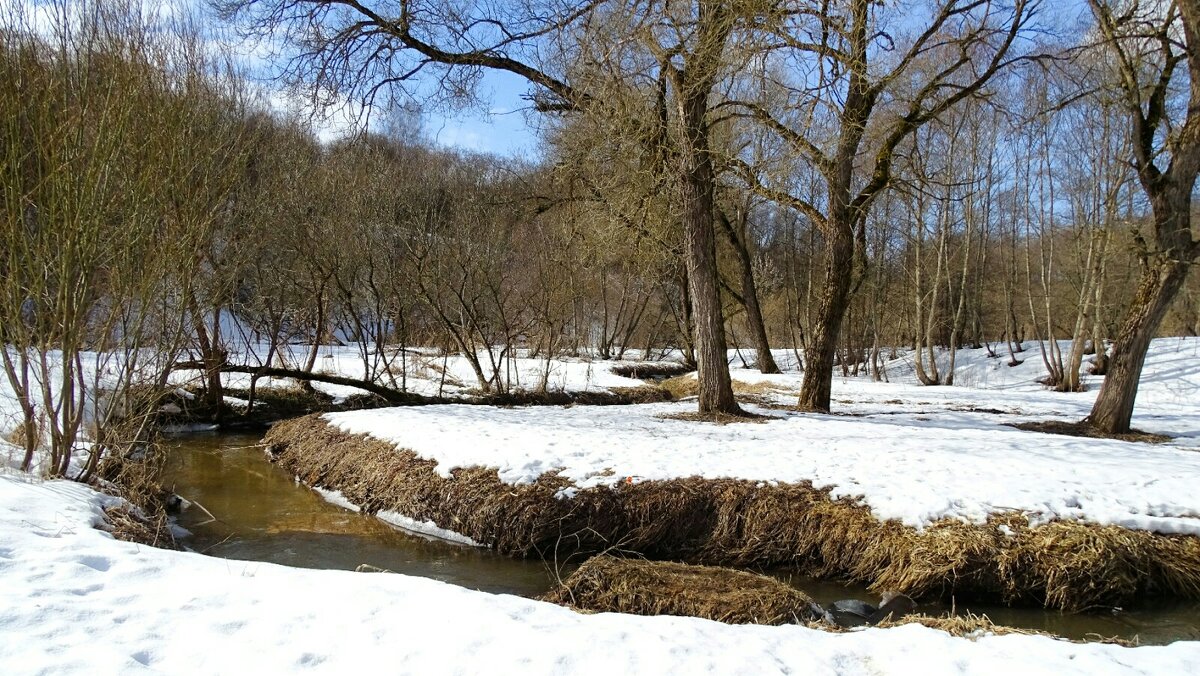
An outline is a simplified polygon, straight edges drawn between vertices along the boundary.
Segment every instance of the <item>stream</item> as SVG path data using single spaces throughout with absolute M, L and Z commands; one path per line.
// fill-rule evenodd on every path
M 403 531 L 373 517 L 359 514 L 332 504 L 266 459 L 258 435 L 209 433 L 178 436 L 170 439 L 165 485 L 195 504 L 181 513 L 178 523 L 192 533 L 181 542 L 192 550 L 227 559 L 268 562 L 304 568 L 355 570 L 361 563 L 398 573 L 427 577 L 486 592 L 536 596 L 548 590 L 572 569 L 536 560 L 511 559 L 480 548 L 459 545 Z M 1075 639 L 1117 636 L 1147 644 L 1163 644 L 1182 639 L 1200 640 L 1200 603 L 1156 599 L 1150 606 L 1096 614 L 1069 614 L 1051 610 L 983 605 L 960 605 L 954 610 L 986 615 L 998 624 L 1044 631 Z M 795 586 L 823 605 L 848 597 L 876 603 L 879 599 L 863 587 L 813 579 L 782 570 L 766 572 Z M 938 604 L 921 604 L 918 611 L 936 616 L 951 609 Z

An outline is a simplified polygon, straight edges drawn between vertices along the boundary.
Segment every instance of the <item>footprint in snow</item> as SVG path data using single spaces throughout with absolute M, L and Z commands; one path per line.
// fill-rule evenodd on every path
M 107 557 L 89 555 L 79 557 L 76 562 L 100 572 L 106 572 L 111 566 L 111 562 Z

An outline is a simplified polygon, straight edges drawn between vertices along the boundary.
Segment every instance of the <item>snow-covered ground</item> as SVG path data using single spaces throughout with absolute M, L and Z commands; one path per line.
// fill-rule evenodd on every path
M 304 570 L 161 550 L 117 541 L 94 527 L 110 499 L 70 482 L 45 482 L 12 472 L 0 475 L 0 673 L 214 673 L 379 670 L 407 673 L 847 673 L 1009 674 L 1200 673 L 1200 642 L 1133 648 L 1071 643 L 1030 636 L 986 636 L 972 642 L 916 625 L 833 634 L 800 627 L 731 626 L 690 618 L 583 615 L 538 601 L 483 593 L 411 576 Z M 659 418 L 692 409 L 689 402 L 638 406 L 510 409 L 450 406 L 339 414 L 331 418 L 346 428 L 373 432 L 440 461 L 443 471 L 464 463 L 496 466 L 507 481 L 526 481 L 545 471 L 562 471 L 579 486 L 692 474 L 786 481 L 808 479 L 844 495 L 862 495 L 876 513 L 916 525 L 946 515 L 977 521 L 989 512 L 1026 509 L 1036 518 L 1080 518 L 1166 532 L 1200 532 L 1200 497 L 1191 496 L 1200 474 L 1200 340 L 1156 340 L 1143 379 L 1134 425 L 1177 437 L 1162 446 L 1053 436 L 1015 430 L 1001 422 L 1082 418 L 1096 393 L 1056 394 L 1035 383 L 1043 372 L 1035 350 L 1015 369 L 981 351 L 961 351 L 956 388 L 917 386 L 906 356 L 887 363 L 891 383 L 835 378 L 835 416 L 814 416 L 760 408 L 776 420 L 724 426 Z M 612 363 L 560 360 L 552 363 L 551 389 L 595 389 L 639 384 L 607 372 Z M 779 403 L 791 403 L 802 377 L 797 372 L 768 377 L 739 367 L 733 377 Z M 322 348 L 322 369 L 359 377 L 363 368 L 351 348 Z M 473 384 L 464 360 L 439 359 L 464 390 Z M 536 379 L 541 362 L 530 359 L 522 383 Z M 409 381 L 440 388 L 440 373 Z M 0 458 L 15 448 L 0 441 Z
M 364 380 L 368 373 L 368 365 L 375 370 L 375 381 L 386 386 L 420 395 L 453 397 L 478 388 L 478 380 L 468 360 L 459 353 L 446 355 L 427 348 L 408 348 L 401 357 L 394 348 L 387 348 L 388 367 L 376 361 L 373 347 L 365 363 L 357 346 L 322 345 L 317 348 L 316 372 Z M 586 392 L 604 392 L 616 387 L 634 387 L 642 385 L 642 381 L 616 375 L 612 371 L 613 366 L 640 363 L 577 357 L 557 357 L 551 360 L 533 357 L 523 351 L 500 362 L 500 377 L 507 387 L 516 390 L 538 390 L 544 382 L 547 391 Z M 251 344 L 230 355 L 230 362 L 258 365 L 264 362 L 266 346 Z M 307 361 L 310 345 L 289 345 L 282 348 L 283 362 L 293 369 Z M 359 388 L 315 382 L 314 387 L 339 399 L 363 392 Z M 224 374 L 224 382 L 230 387 L 248 388 L 251 377 L 247 374 Z M 288 379 L 265 378 L 259 381 L 259 387 L 291 385 Z M 182 384 L 196 379 L 197 371 L 180 371 L 175 376 L 175 382 Z M 485 350 L 478 353 L 486 376 L 492 377 L 490 361 Z
M 962 639 L 916 625 L 833 634 L 796 626 L 731 626 L 693 618 L 579 614 L 558 606 L 516 597 L 472 591 L 428 579 L 399 575 L 303 570 L 269 564 L 232 561 L 123 543 L 94 528 L 109 498 L 70 482 L 43 482 L 12 474 L 0 476 L 0 672 L 5 674 L 228 673 L 332 673 L 379 672 L 420 674 L 477 673 L 567 674 L 594 673 L 762 674 L 783 673 L 852 674 L 1200 674 L 1200 642 L 1178 642 L 1168 646 L 1128 648 L 1097 644 L 1074 644 L 1043 637 L 1012 635 Z
M 1018 430 L 1004 423 L 1051 419 L 1079 420 L 1086 414 L 1096 393 L 1059 394 L 1037 385 L 1040 362 L 1009 368 L 1005 361 L 963 351 L 963 373 L 976 387 L 926 387 L 903 381 L 903 359 L 889 365 L 893 383 L 839 378 L 833 396 L 840 415 L 818 415 L 750 407 L 770 417 L 764 422 L 718 425 L 669 418 L 694 409 L 690 402 L 615 407 L 523 408 L 511 409 L 455 405 L 370 410 L 328 414 L 326 420 L 347 432 L 368 434 L 436 461 L 443 477 L 456 467 L 495 466 L 503 482 L 530 483 L 543 473 L 558 473 L 580 488 L 624 482 L 695 476 L 771 482 L 803 482 L 832 489 L 833 496 L 859 498 L 878 516 L 919 528 L 944 517 L 979 523 L 993 513 L 1022 511 L 1035 523 L 1059 517 L 1166 533 L 1200 534 L 1200 364 L 1200 339 L 1156 341 L 1145 371 L 1134 423 L 1148 430 L 1178 436 L 1161 445 L 1061 436 Z M 767 393 L 784 403 L 793 401 L 801 374 L 767 376 L 738 368 L 734 379 L 771 386 Z

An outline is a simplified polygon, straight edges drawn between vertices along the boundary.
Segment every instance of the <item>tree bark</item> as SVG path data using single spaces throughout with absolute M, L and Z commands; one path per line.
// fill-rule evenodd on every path
M 829 412 L 831 400 L 832 371 L 840 328 L 849 303 L 851 276 L 847 271 L 853 263 L 853 238 L 851 227 L 838 227 L 834 226 L 827 237 L 824 282 L 816 317 L 810 335 L 809 347 L 805 354 L 806 364 L 798 405 L 801 410 L 816 412 Z
M 1166 249 L 1144 259 L 1141 279 L 1122 326 L 1115 340 L 1102 387 L 1091 412 L 1084 422 L 1110 434 L 1129 432 L 1141 374 L 1147 350 L 1170 306 L 1187 279 L 1196 248 L 1190 238 L 1190 182 L 1187 188 L 1172 184 L 1151 200 L 1155 216 L 1155 228 Z
M 754 279 L 752 261 L 745 238 L 746 234 L 743 226 L 740 237 L 734 225 L 723 210 L 719 210 L 717 216 L 737 257 L 741 271 L 741 300 L 746 310 L 747 322 L 756 346 L 756 365 L 763 374 L 778 374 L 780 370 L 772 355 Z
M 733 393 L 727 360 L 727 351 L 717 272 L 714 219 L 714 171 L 708 145 L 706 119 L 708 88 L 697 88 L 680 100 L 680 123 L 686 139 L 681 157 L 680 177 L 685 237 L 685 260 L 693 317 L 699 389 L 698 411 L 702 414 L 741 414 Z

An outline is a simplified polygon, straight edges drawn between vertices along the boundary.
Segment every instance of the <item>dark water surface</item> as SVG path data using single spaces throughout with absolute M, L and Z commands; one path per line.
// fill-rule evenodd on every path
M 172 440 L 167 480 L 178 494 L 205 507 L 212 517 L 195 505 L 182 513 L 179 523 L 193 533 L 183 544 L 198 551 L 225 558 L 270 562 L 299 567 L 354 570 L 362 563 L 400 573 L 427 577 L 489 592 L 534 596 L 549 590 L 556 581 L 555 565 L 535 560 L 513 560 L 482 549 L 453 544 L 408 533 L 369 516 L 361 515 L 333 504 L 294 480 L 286 471 L 268 462 L 257 435 L 239 434 L 183 435 Z M 985 614 L 998 624 L 1045 631 L 1075 639 L 1116 636 L 1149 644 L 1161 644 L 1183 639 L 1200 640 L 1200 603 L 1159 600 L 1144 608 L 1081 615 L 1036 609 L 981 605 L 958 605 L 956 611 Z M 804 591 L 822 605 L 849 597 L 877 603 L 879 599 L 860 586 L 851 586 L 775 571 L 769 573 Z M 935 615 L 947 612 L 949 606 L 921 605 L 918 611 Z M 565 577 L 570 569 L 562 566 L 559 573 Z
M 539 561 L 514 560 L 479 548 L 453 544 L 408 533 L 375 518 L 356 513 L 325 501 L 319 494 L 296 482 L 293 476 L 267 460 L 258 435 L 229 434 L 184 435 L 171 440 L 166 484 L 186 499 L 202 505 L 216 520 L 195 505 L 183 511 L 178 523 L 193 533 L 182 544 L 197 551 L 224 558 L 270 562 L 305 568 L 355 570 L 361 563 L 401 573 L 428 577 L 479 590 L 533 596 L 550 589 L 556 579 L 551 567 Z

